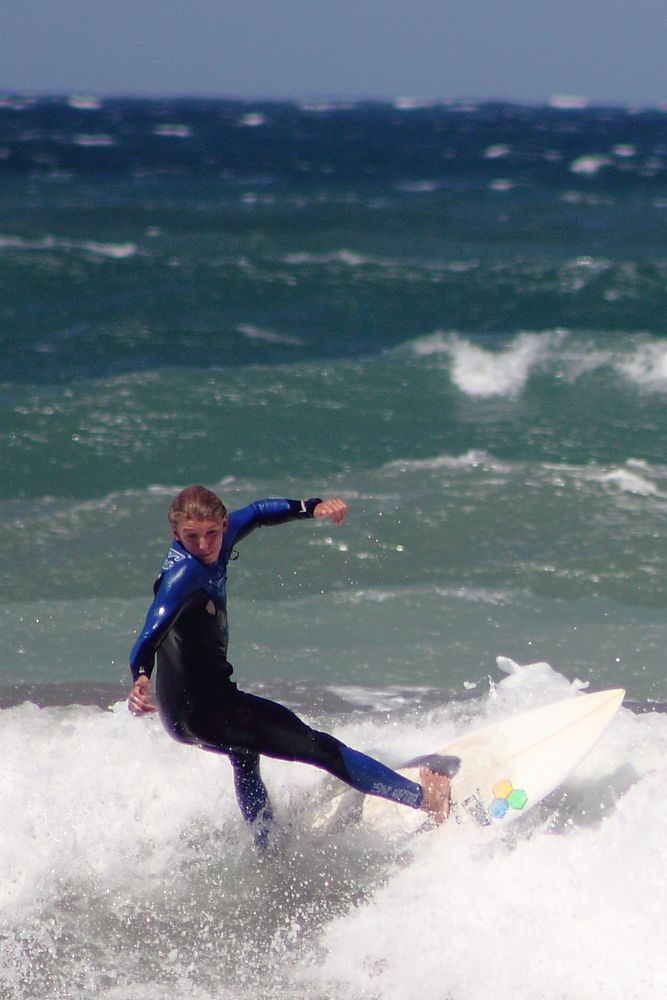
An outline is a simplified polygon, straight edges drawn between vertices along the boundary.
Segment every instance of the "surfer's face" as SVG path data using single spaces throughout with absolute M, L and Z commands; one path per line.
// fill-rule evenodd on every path
M 227 525 L 227 517 L 222 518 L 186 519 L 173 528 L 174 537 L 178 539 L 188 552 L 207 565 L 211 565 L 216 562 L 220 554 L 224 535 Z

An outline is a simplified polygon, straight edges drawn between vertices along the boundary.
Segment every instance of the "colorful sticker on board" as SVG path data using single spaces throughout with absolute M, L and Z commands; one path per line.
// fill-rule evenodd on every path
M 488 808 L 489 815 L 494 819 L 500 820 L 504 818 L 510 810 L 522 810 L 525 806 L 527 802 L 527 795 L 524 790 L 515 788 L 510 780 L 504 779 L 496 783 L 493 789 L 494 798 Z

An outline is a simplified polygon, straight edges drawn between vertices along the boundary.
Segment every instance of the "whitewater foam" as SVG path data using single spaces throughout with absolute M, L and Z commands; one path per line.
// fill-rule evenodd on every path
M 552 357 L 555 349 L 563 342 L 564 334 L 560 330 L 543 334 L 523 333 L 514 338 L 504 350 L 487 350 L 456 334 L 446 335 L 438 333 L 416 341 L 413 346 L 417 355 L 439 354 L 444 353 L 449 356 L 451 376 L 454 383 L 462 392 L 474 398 L 489 398 L 499 396 L 515 398 L 522 392 L 530 375 Z

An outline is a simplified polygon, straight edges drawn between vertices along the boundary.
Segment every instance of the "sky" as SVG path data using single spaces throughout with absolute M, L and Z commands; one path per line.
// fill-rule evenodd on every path
M 0 93 L 166 96 L 214 96 L 249 99 L 393 98 L 408 97 L 427 100 L 488 99 L 543 103 L 554 95 L 577 95 L 593 103 L 638 106 L 667 106 L 667 76 L 664 49 L 667 32 L 667 0 L 290 0 L 2 0 L 0 19 Z

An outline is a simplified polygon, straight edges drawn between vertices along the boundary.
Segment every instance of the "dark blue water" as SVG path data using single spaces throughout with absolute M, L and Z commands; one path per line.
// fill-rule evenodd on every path
M 619 605 L 624 629 L 640 607 L 655 609 L 658 630 L 666 596 L 660 538 L 665 515 L 667 347 L 665 335 L 667 150 L 664 113 L 608 109 L 563 110 L 494 105 L 403 110 L 389 105 L 309 106 L 201 101 L 15 100 L 0 106 L 0 227 L 2 383 L 0 485 L 9 530 L 0 546 L 0 575 L 12 600 L 140 598 L 162 555 L 164 502 L 172 488 L 193 481 L 223 484 L 231 506 L 259 494 L 344 492 L 356 506 L 344 544 L 374 540 L 372 555 L 344 553 L 321 570 L 337 592 L 382 586 L 509 589 L 532 599 L 592 601 L 594 618 Z M 238 569 L 240 597 L 297 594 L 280 539 L 270 538 L 279 577 Z M 60 669 L 43 662 L 38 674 L 58 680 Z M 654 663 L 650 686 L 661 687 L 662 667 Z M 588 647 L 574 662 L 584 666 L 595 653 Z M 634 647 L 646 671 L 646 653 L 639 638 Z

